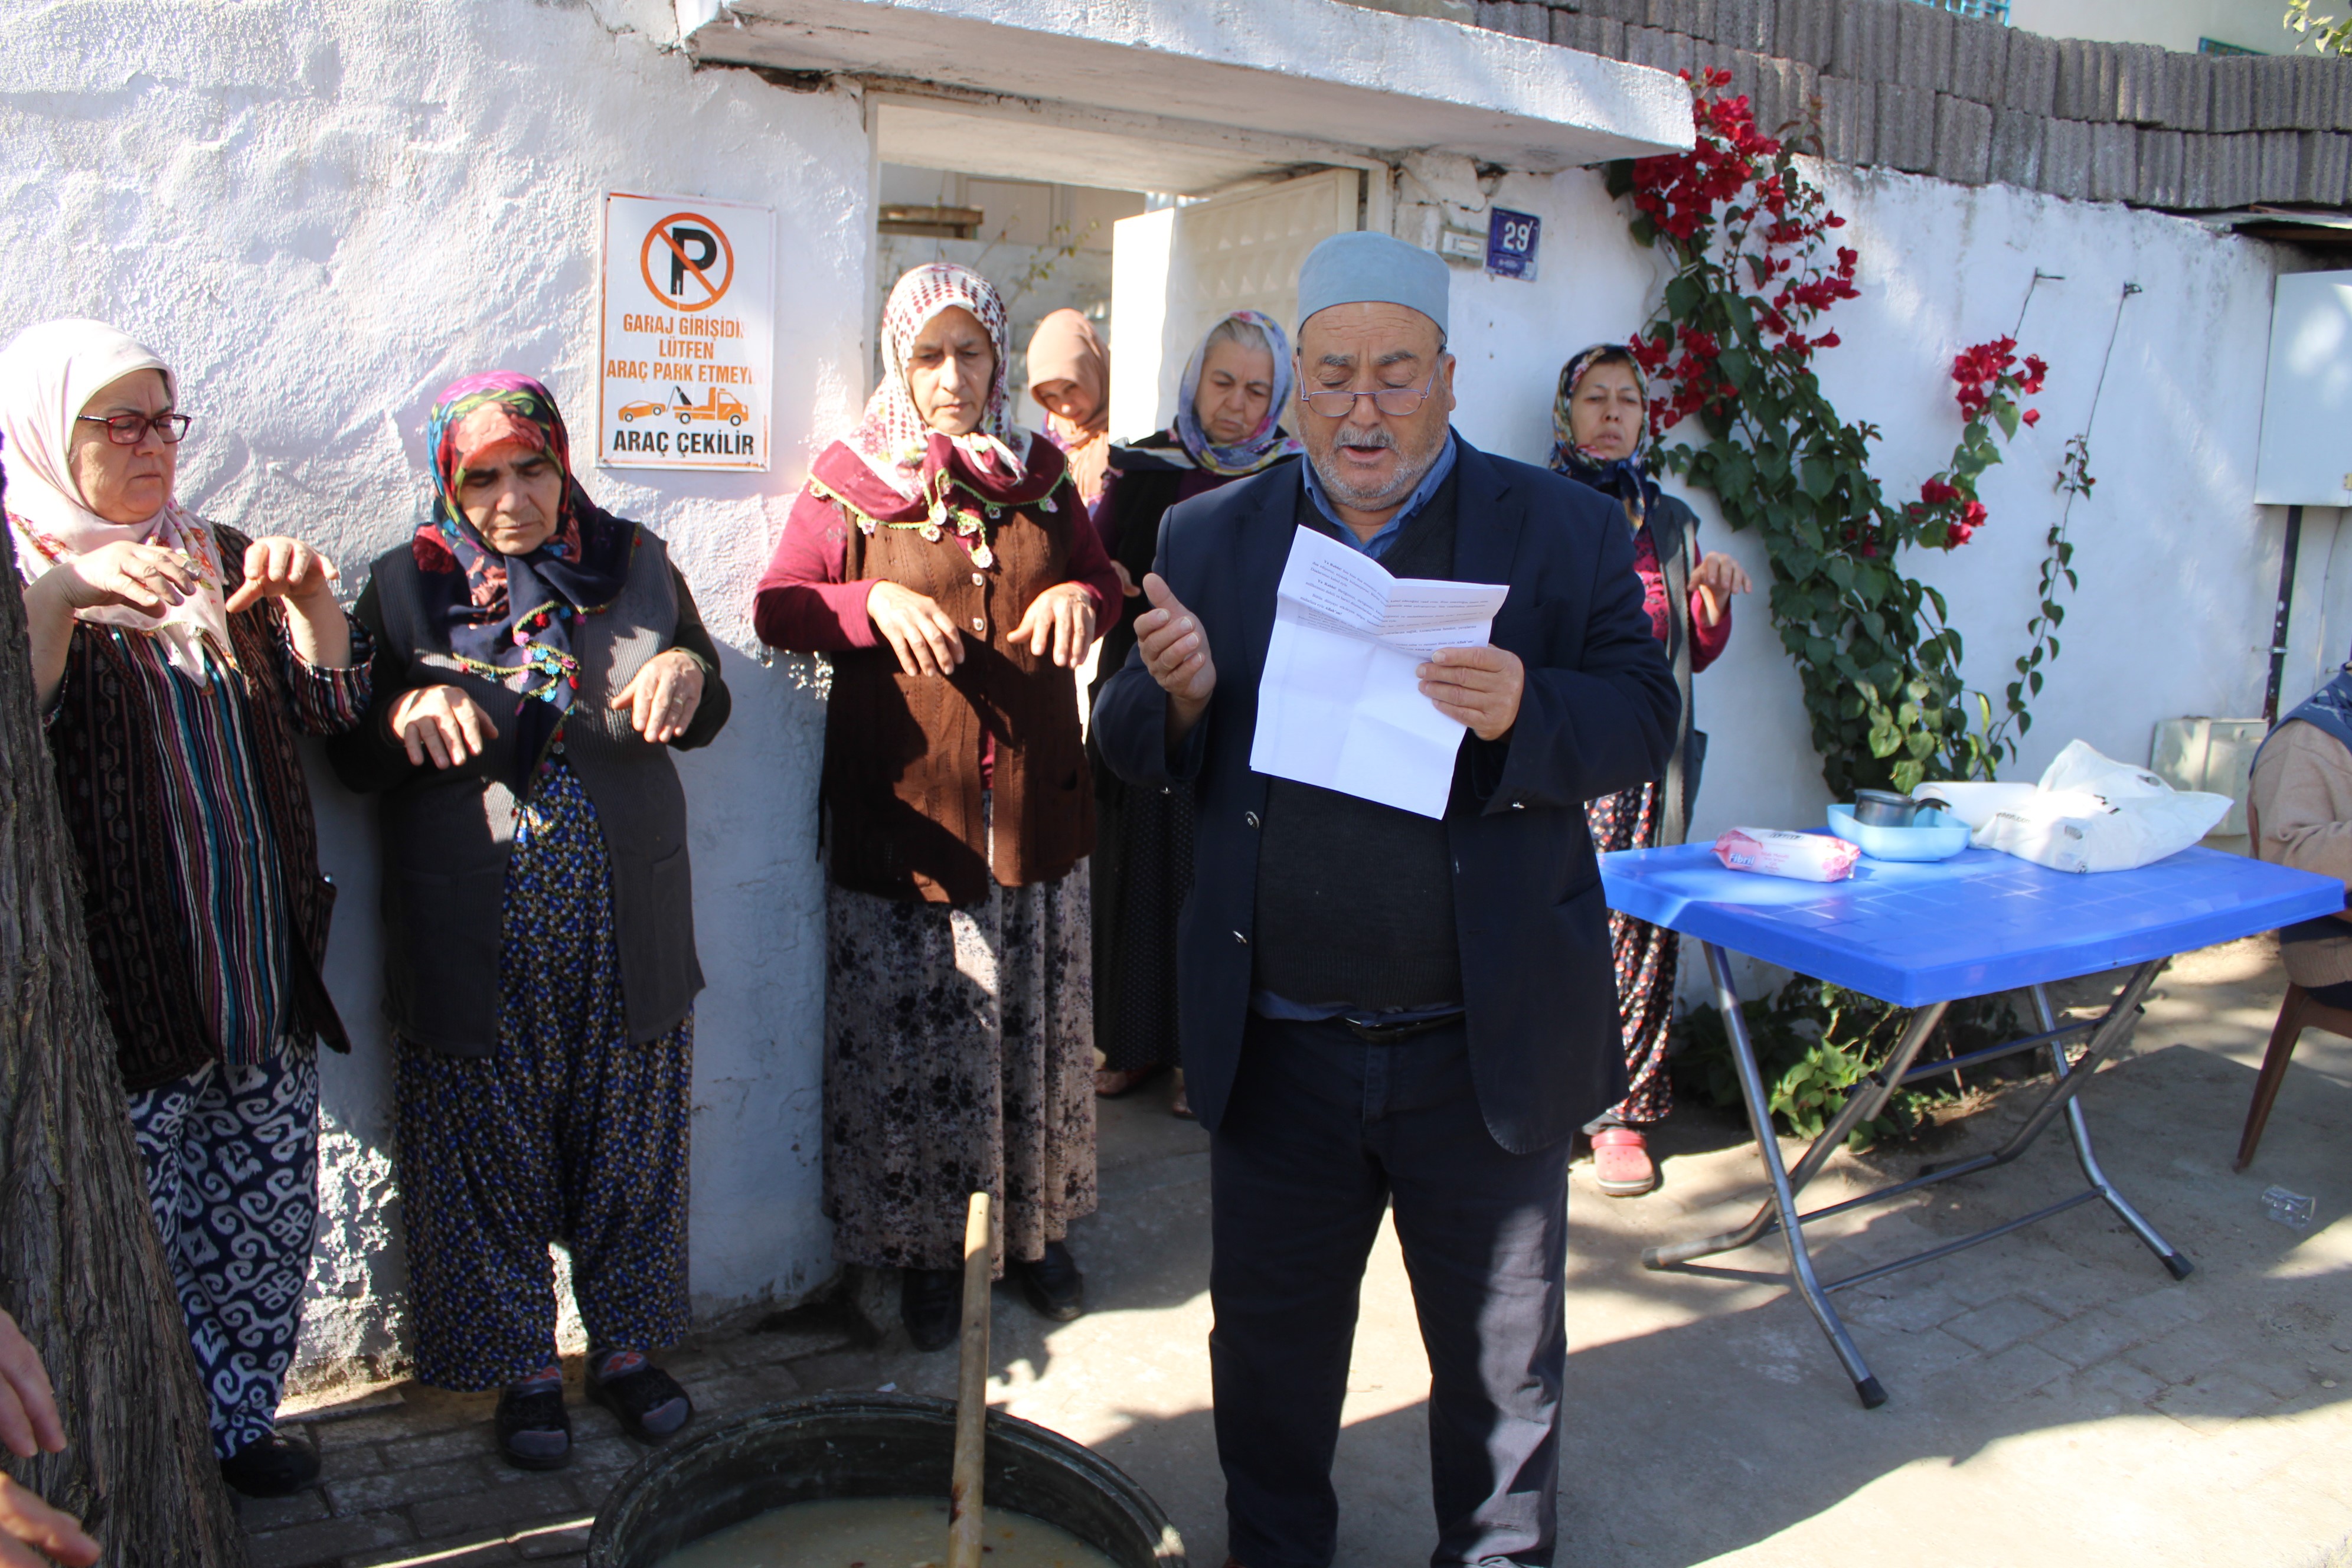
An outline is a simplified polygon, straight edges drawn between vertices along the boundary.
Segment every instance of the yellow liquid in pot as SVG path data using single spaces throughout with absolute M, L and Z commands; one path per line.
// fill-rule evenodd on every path
M 945 1568 L 949 1533 L 949 1506 L 944 1499 L 879 1498 L 823 1500 L 774 1509 L 712 1534 L 667 1556 L 659 1568 Z M 989 1568 L 1118 1568 L 1111 1558 L 1064 1530 L 1025 1514 L 991 1508 L 984 1510 L 982 1563 Z

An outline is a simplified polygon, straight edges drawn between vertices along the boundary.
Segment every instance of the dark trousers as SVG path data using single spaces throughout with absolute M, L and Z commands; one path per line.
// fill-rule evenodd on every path
M 1391 1204 L 1433 1376 L 1429 1417 L 1439 1564 L 1549 1564 L 1554 1542 L 1564 1335 L 1568 1142 L 1529 1156 L 1507 1153 L 1488 1133 L 1475 1100 L 1464 1030 L 1457 1025 L 1391 1045 L 1364 1044 L 1339 1023 L 1283 1023 L 1251 1016 L 1233 1098 L 1213 1141 L 1214 1420 L 1227 1489 L 1230 1552 L 1247 1568 L 1326 1568 L 1335 1558 L 1338 1502 L 1330 1479 L 1365 1264 L 1384 1212 Z

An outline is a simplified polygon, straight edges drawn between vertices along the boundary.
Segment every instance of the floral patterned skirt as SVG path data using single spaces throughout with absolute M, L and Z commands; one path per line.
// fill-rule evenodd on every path
M 1666 1048 L 1677 973 L 1678 943 L 1675 931 L 1612 910 L 1609 917 L 1613 966 L 1630 1084 L 1627 1097 L 1600 1120 L 1640 1126 L 1664 1121 L 1673 1105 Z M 1654 782 L 1587 803 L 1588 825 L 1599 853 L 1655 847 L 1660 830 L 1660 786 Z
M 828 887 L 828 983 L 824 1098 L 824 1201 L 838 1260 L 871 1267 L 959 1268 L 970 1193 L 991 1192 L 999 1259 L 1034 1260 L 1097 1203 L 1088 867 L 1083 862 L 1055 882 L 992 888 L 986 899 L 966 907 L 898 900 Z
M 569 766 L 553 763 L 520 810 L 506 881 L 501 942 L 501 1005 L 496 1050 L 484 1058 L 452 1056 L 402 1039 L 394 1060 L 398 1162 L 405 1208 L 417 1377 L 437 1387 L 476 1391 L 523 1377 L 557 1358 L 550 1241 L 568 1244 L 574 1296 L 593 1349 L 655 1350 L 676 1342 L 690 1324 L 688 1263 L 693 1026 L 690 1016 L 651 1041 L 629 1041 L 606 847 L 593 805 Z

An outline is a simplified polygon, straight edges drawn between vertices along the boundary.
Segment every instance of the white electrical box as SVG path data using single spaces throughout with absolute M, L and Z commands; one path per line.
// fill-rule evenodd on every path
M 2284 274 L 2276 279 L 2273 327 L 2254 493 L 2256 503 L 2352 507 L 2352 272 Z
M 2233 804 L 2222 819 L 2210 832 L 2209 837 L 2234 837 L 2247 834 L 2246 809 L 2251 765 L 2270 727 L 2261 719 L 2235 720 L 2198 717 L 2162 721 L 2157 725 L 2151 750 L 2150 770 L 2178 789 L 2201 791 L 2228 795 Z

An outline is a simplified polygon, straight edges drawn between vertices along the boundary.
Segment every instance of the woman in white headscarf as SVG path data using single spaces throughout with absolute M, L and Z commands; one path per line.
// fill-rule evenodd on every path
M 0 418 L 9 540 L 22 578 L 37 697 L 82 877 L 86 924 L 158 1224 L 211 1405 L 212 1438 L 226 1480 L 250 1496 L 285 1496 L 316 1478 L 316 1453 L 274 1432 L 275 1413 L 297 1340 L 316 1209 L 317 1042 L 349 1047 L 320 974 L 332 890 L 320 875 L 310 799 L 293 735 L 335 733 L 354 724 L 369 700 L 367 661 L 336 595 L 334 569 L 309 545 L 285 535 L 254 539 L 189 512 L 173 498 L 177 447 L 192 425 L 166 363 L 110 326 L 63 320 L 26 329 L 0 353 Z
M 1092 859 L 1096 1044 L 1105 1059 L 1094 1080 L 1103 1098 L 1126 1096 L 1165 1069 L 1174 1068 L 1171 1110 L 1191 1117 L 1179 1059 L 1176 967 L 1178 918 L 1192 880 L 1193 803 L 1188 793 L 1130 788 L 1097 758 L 1093 774 L 1097 795 L 1097 848 Z M 1273 318 L 1247 310 L 1230 312 L 1211 327 L 1193 352 L 1181 378 L 1175 418 L 1167 429 L 1108 452 L 1108 479 L 1093 520 L 1137 613 L 1143 609 L 1139 584 L 1153 566 L 1163 517 L 1177 503 L 1275 468 L 1298 456 L 1303 445 L 1279 423 L 1289 404 L 1294 365 L 1289 340 Z M 1106 632 L 1089 702 L 1125 661 L 1136 637 L 1129 616 Z

